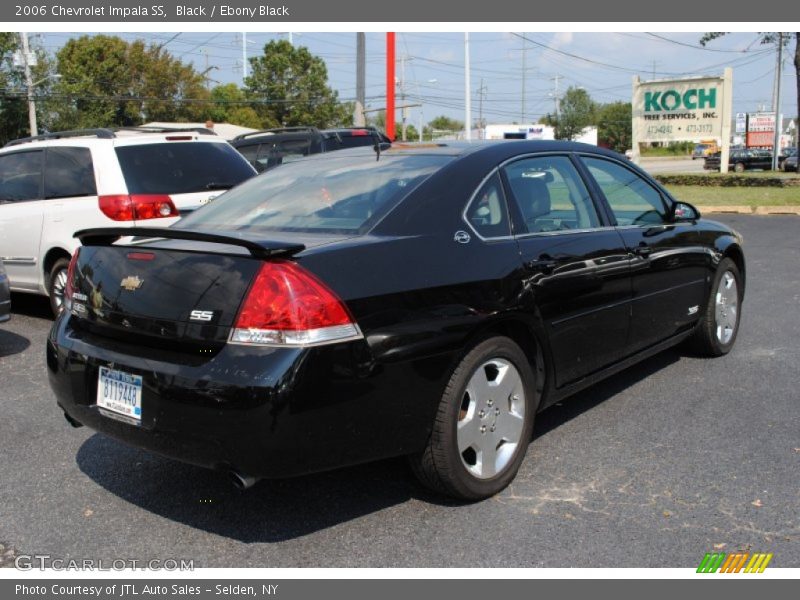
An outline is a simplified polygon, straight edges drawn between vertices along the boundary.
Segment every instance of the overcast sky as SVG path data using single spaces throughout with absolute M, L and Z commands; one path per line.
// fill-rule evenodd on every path
M 698 43 L 702 33 L 470 33 L 473 118 L 477 119 L 480 106 L 478 89 L 483 85 L 483 117 L 490 123 L 520 122 L 524 116 L 529 123 L 554 110 L 555 76 L 560 76 L 558 83 L 560 95 L 569 86 L 583 86 L 596 101 L 630 101 L 632 75 L 647 79 L 694 75 L 720 75 L 725 65 L 734 67 L 734 112 L 750 112 L 771 107 L 776 54 L 774 45 L 760 45 L 760 33 L 732 33 L 701 48 Z M 401 78 L 401 57 L 405 57 L 405 88 L 409 103 L 423 103 L 422 108 L 410 109 L 409 122 L 417 124 L 441 114 L 464 120 L 464 35 L 460 33 L 397 33 L 397 78 Z M 163 44 L 175 56 L 194 65 L 200 71 L 212 66 L 209 76 L 218 83 L 242 83 L 242 34 L 226 32 L 180 33 L 119 33 L 125 39 L 141 38 L 150 43 Z M 293 44 L 304 46 L 327 62 L 330 83 L 344 101 L 355 97 L 355 33 L 292 33 Z M 385 76 L 385 33 L 367 33 L 367 106 L 375 108 L 384 106 Z M 782 74 L 782 111 L 787 117 L 797 114 L 797 95 L 792 58 L 795 40 L 785 53 Z M 268 40 L 289 37 L 286 33 L 247 33 L 247 56 L 259 55 Z M 57 51 L 74 33 L 44 33 L 38 40 L 51 52 Z M 521 103 L 524 78 L 525 106 Z

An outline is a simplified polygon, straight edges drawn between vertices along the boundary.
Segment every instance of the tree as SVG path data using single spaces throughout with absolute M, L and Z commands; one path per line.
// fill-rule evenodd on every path
M 433 119 L 428 123 L 428 127 L 435 138 L 437 133 L 444 132 L 451 132 L 456 133 L 461 132 L 464 128 L 463 122 L 442 115 Z
M 596 106 L 586 90 L 574 86 L 567 89 L 561 101 L 559 115 L 555 127 L 555 138 L 559 140 L 571 140 L 578 136 L 586 127 L 591 125 L 595 122 Z
M 632 108 L 631 103 L 621 102 L 615 102 L 599 106 L 597 112 L 598 140 L 612 149 L 621 153 L 630 148 L 632 143 Z
M 209 118 L 217 123 L 225 122 L 258 129 L 262 128 L 264 124 L 254 108 L 249 103 L 243 90 L 233 83 L 215 86 L 210 93 L 210 107 L 207 113 Z
M 129 43 L 116 36 L 98 35 L 70 39 L 57 53 L 59 81 L 53 88 L 60 101 L 57 111 L 56 126 L 60 128 L 74 128 L 137 125 L 147 121 L 190 121 L 205 120 L 206 102 L 209 95 L 204 86 L 204 78 L 190 65 L 185 64 L 157 45 L 146 46 L 140 39 Z
M 254 108 L 265 126 L 271 127 L 290 126 L 315 126 L 320 128 L 351 125 L 352 121 L 353 106 L 339 102 L 337 93 L 328 86 L 327 67 L 322 59 L 311 54 L 306 47 L 295 47 L 286 40 L 269 41 L 264 47 L 264 54 L 250 59 L 252 74 L 246 80 L 247 95 L 254 103 Z
M 19 33 L 0 32 L 0 87 L 2 94 L 0 101 L 0 146 L 10 140 L 30 135 L 27 98 L 23 69 L 14 65 L 14 53 L 21 48 Z M 34 88 L 37 109 L 37 115 L 41 129 L 47 129 L 49 111 L 45 102 L 53 81 L 47 77 L 52 74 L 52 63 L 42 49 L 32 49 L 37 58 L 37 64 L 32 67 L 32 77 L 34 82 L 39 82 Z
M 800 32 L 794 32 L 795 45 L 794 60 L 796 83 L 797 109 L 800 115 Z M 792 33 L 784 33 L 782 37 L 773 32 L 761 33 L 761 44 L 776 44 L 780 38 L 785 45 L 789 45 L 792 37 Z M 705 46 L 710 42 L 727 34 L 724 32 L 708 32 L 703 35 L 700 40 L 700 45 Z M 800 134 L 797 138 L 798 151 L 800 152 Z M 776 124 L 778 117 L 776 115 Z

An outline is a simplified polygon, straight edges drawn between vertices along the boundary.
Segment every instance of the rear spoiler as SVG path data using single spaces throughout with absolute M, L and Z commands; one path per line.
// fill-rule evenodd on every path
M 265 241 L 258 242 L 233 235 L 226 235 L 199 231 L 167 228 L 135 227 L 114 227 L 110 228 L 96 228 L 77 231 L 73 236 L 79 239 L 84 246 L 109 246 L 122 237 L 132 236 L 150 238 L 162 238 L 205 242 L 239 246 L 247 249 L 254 258 L 265 259 L 280 256 L 289 256 L 305 250 L 305 246 L 301 244 L 289 244 L 281 242 Z

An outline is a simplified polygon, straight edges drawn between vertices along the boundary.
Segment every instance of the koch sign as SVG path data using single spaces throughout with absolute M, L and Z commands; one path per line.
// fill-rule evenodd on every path
M 638 78 L 634 80 L 633 99 L 633 124 L 638 134 L 638 142 L 696 141 L 711 138 L 722 139 L 726 95 L 729 89 L 725 77 L 704 77 L 680 80 L 662 80 L 639 83 Z

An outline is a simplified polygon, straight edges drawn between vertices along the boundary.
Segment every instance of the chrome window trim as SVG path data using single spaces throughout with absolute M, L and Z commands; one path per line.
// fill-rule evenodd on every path
M 588 233 L 602 231 L 609 231 L 617 228 L 613 226 L 600 226 L 592 228 L 569 229 L 545 232 L 536 232 L 520 234 L 514 237 L 518 239 L 526 239 L 532 237 L 562 235 L 569 234 Z

